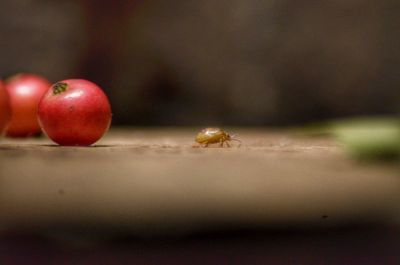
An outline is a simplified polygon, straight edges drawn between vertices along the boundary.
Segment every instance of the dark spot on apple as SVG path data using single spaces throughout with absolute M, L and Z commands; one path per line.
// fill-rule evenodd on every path
M 328 217 L 328 215 L 322 215 L 321 218 L 323 219 L 327 219 Z
M 68 88 L 68 84 L 61 82 L 56 83 L 53 87 L 53 94 L 55 95 L 59 94 L 63 92 Z
M 65 193 L 66 192 L 62 189 L 59 189 L 58 192 L 60 195 L 64 195 Z

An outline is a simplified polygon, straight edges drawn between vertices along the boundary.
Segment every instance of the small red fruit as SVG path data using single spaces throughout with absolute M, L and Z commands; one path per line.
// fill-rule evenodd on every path
M 47 92 L 39 103 L 38 118 L 43 131 L 47 134 L 49 138 L 60 145 L 71 146 L 88 146 L 98 141 L 109 128 L 111 121 L 111 108 L 107 97 L 103 91 L 95 84 L 89 81 L 81 79 L 68 79 L 55 84 Z
M 7 135 L 13 137 L 25 137 L 37 134 L 41 132 L 37 119 L 37 110 L 39 101 L 52 84 L 41 76 L 30 74 L 18 74 L 6 80 L 6 88 L 9 94 L 11 110 L 11 119 L 6 132 Z
M 2 81 L 0 79 L 0 135 L 2 135 L 6 127 L 9 122 L 11 115 L 11 111 L 9 103 L 9 96 Z

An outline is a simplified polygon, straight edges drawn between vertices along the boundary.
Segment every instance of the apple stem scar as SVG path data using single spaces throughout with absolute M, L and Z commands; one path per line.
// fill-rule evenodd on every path
M 68 86 L 68 84 L 60 82 L 58 83 L 56 83 L 53 87 L 53 94 L 56 95 L 61 93 L 65 91 L 66 91 L 66 90 Z

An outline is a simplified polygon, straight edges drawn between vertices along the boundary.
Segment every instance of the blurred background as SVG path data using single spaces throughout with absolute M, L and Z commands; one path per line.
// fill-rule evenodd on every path
M 244 126 L 276 126 L 295 125 L 356 116 L 391 115 L 396 119 L 400 112 L 400 0 L 388 0 L 163 0 L 0 0 L 0 79 L 22 72 L 29 72 L 43 75 L 53 82 L 71 78 L 85 78 L 99 84 L 109 96 L 113 107 L 113 125 L 153 126 L 174 125 L 203 126 L 221 125 Z M 358 219 L 344 227 L 330 226 L 328 221 L 336 219 L 323 212 L 317 219 L 329 225 L 321 227 L 266 228 L 248 227 L 238 230 L 223 226 L 207 232 L 176 236 L 143 237 L 118 231 L 123 236 L 111 241 L 106 231 L 88 229 L 77 233 L 73 227 L 62 233 L 48 226 L 49 234 L 40 234 L 23 231 L 8 231 L 0 235 L 0 264 L 112 264 L 383 264 L 400 264 L 398 249 L 400 242 L 399 220 L 383 226 Z M 55 209 L 62 198 L 68 198 L 77 205 L 90 205 L 88 216 L 96 205 L 106 213 L 109 209 L 103 200 L 92 204 L 93 198 L 85 193 L 85 186 L 96 195 L 101 179 L 94 172 L 103 172 L 104 179 L 111 179 L 110 189 L 103 189 L 104 195 L 117 194 L 116 198 L 124 198 L 113 177 L 122 175 L 135 184 L 135 174 L 150 182 L 153 168 L 163 169 L 162 163 L 136 146 L 140 140 L 130 136 L 136 143 L 128 153 L 118 152 L 118 146 L 108 150 L 103 146 L 80 153 L 72 149 L 56 149 L 45 144 L 39 153 L 35 147 L 25 150 L 15 142 L 4 144 L 0 158 L 0 171 L 10 175 L 0 177 L 0 187 L 5 197 L 18 193 L 4 188 L 16 178 L 26 199 L 45 190 L 36 177 L 44 175 L 56 191 Z M 364 175 L 356 170 L 354 175 L 361 185 L 352 187 L 343 186 L 343 192 L 329 198 L 325 191 L 330 182 L 324 182 L 323 171 L 343 174 L 347 168 L 334 155 L 332 161 L 325 162 L 322 155 L 321 172 L 312 170 L 320 157 L 319 150 L 337 150 L 333 144 L 325 149 L 319 145 L 314 157 L 299 170 L 299 175 L 315 177 L 316 183 L 324 188 L 314 194 L 333 202 L 346 200 L 341 194 L 351 194 L 351 188 L 363 188 Z M 344 130 L 345 139 L 367 154 L 387 148 L 396 151 L 399 158 L 398 132 L 398 123 L 392 124 L 388 131 L 373 132 L 360 140 L 360 132 Z M 253 156 L 243 162 L 267 163 L 296 170 L 296 164 L 290 161 L 270 160 L 278 150 L 288 157 L 306 154 L 306 149 L 283 149 L 287 143 L 265 141 L 269 146 L 259 161 Z M 196 165 L 204 169 L 205 162 L 194 155 L 187 155 L 196 162 L 189 172 L 197 172 L 199 179 L 210 185 L 219 181 L 206 182 L 217 172 L 211 167 L 207 178 L 202 178 Z M 294 175 L 282 183 L 282 191 L 300 189 L 302 181 Z M 56 176 L 61 174 L 79 192 L 75 194 L 64 188 L 59 188 Z M 18 219 L 24 201 L 11 201 L 2 208 L 11 210 Z M 350 170 L 359 167 L 375 176 L 371 165 L 348 160 Z M 182 154 L 177 151 L 172 165 L 189 165 Z M 364 204 L 370 204 L 378 194 L 385 194 L 379 184 Z M 396 195 L 382 202 L 382 208 L 398 205 Z M 398 177 L 385 179 L 392 191 L 397 189 Z M 38 219 L 46 217 L 46 209 L 33 209 L 27 205 L 28 212 L 38 212 Z M 130 202 L 122 200 L 122 213 L 133 211 Z M 158 182 L 150 188 L 157 194 L 164 186 Z M 126 186 L 125 194 L 134 194 L 136 186 Z M 39 197 L 39 201 L 52 205 L 51 197 Z M 240 168 L 243 164 L 229 158 L 229 164 Z M 235 170 L 237 174 L 247 180 L 246 171 Z M 167 162 L 163 172 L 174 174 Z M 384 178 L 387 169 L 383 166 L 378 170 Z M 219 163 L 220 157 L 212 156 L 212 162 Z M 272 173 L 265 169 L 266 182 L 269 187 L 268 174 Z M 222 172 L 233 172 L 222 166 L 218 165 Z M 165 187 L 173 187 L 166 176 Z M 160 135 L 160 143 L 166 139 L 166 133 Z M 158 157 L 163 157 L 171 150 L 167 149 Z M 37 188 L 27 185 L 29 179 Z M 184 199 L 188 194 L 177 192 Z M 303 166 L 302 159 L 294 161 Z M 353 208 L 356 218 L 359 209 Z M 52 152 L 60 152 L 58 159 Z M 97 178 L 95 183 L 88 176 Z M 18 161 L 34 161 L 29 164 Z M 100 158 L 92 155 L 97 152 Z
M 400 2 L 396 0 L 313 0 L 301 1 L 279 0 L 168 0 L 115 0 L 1 0 L 0 5 L 0 76 L 4 78 L 18 72 L 31 72 L 44 75 L 54 82 L 68 78 L 86 78 L 98 83 L 111 98 L 114 115 L 114 124 L 135 125 L 282 125 L 318 121 L 331 118 L 359 115 L 396 114 L 400 113 L 400 15 Z

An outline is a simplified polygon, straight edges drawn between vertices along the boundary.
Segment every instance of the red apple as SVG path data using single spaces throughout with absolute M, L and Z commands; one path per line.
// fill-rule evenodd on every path
M 9 96 L 7 91 L 2 81 L 0 79 L 0 134 L 1 136 L 6 128 L 6 127 L 9 122 L 11 115 L 11 111 L 9 103 Z
M 37 134 L 41 132 L 41 130 L 37 120 L 37 110 L 39 101 L 52 84 L 47 80 L 40 76 L 32 74 L 18 74 L 6 80 L 6 88 L 10 97 L 11 115 L 11 119 L 6 132 L 7 136 L 16 137 L 25 137 Z
M 111 109 L 109 101 L 104 92 L 95 84 L 89 81 L 81 79 L 69 79 L 54 84 L 51 88 L 44 96 L 39 104 L 38 117 L 42 130 L 46 133 L 49 138 L 60 145 L 71 146 L 88 146 L 99 140 L 109 128 L 111 121 Z

